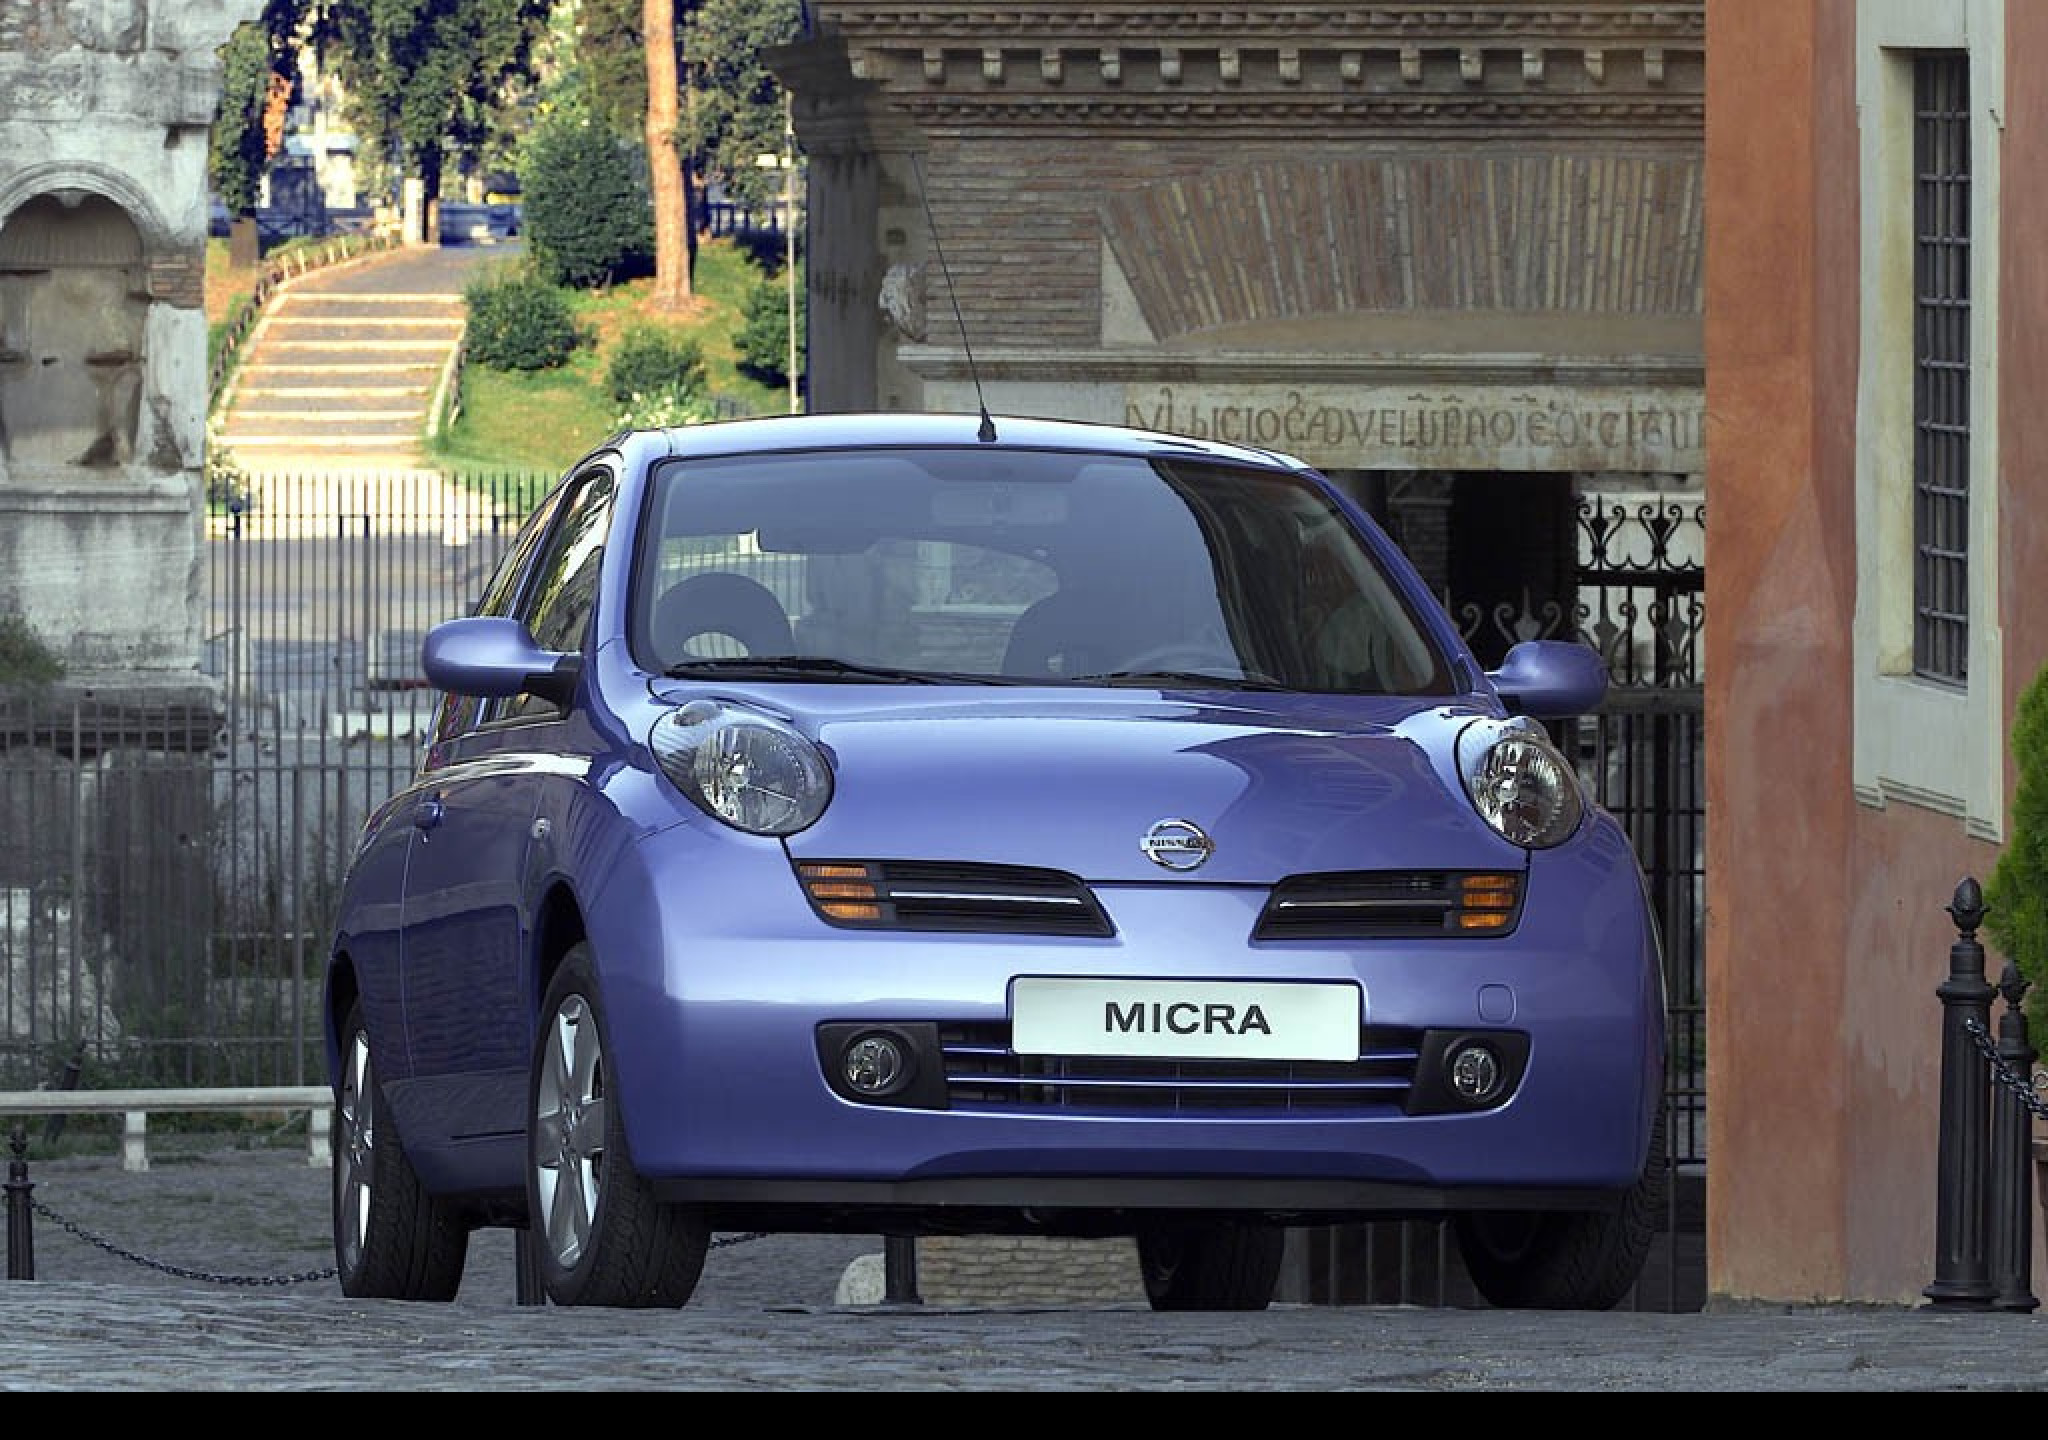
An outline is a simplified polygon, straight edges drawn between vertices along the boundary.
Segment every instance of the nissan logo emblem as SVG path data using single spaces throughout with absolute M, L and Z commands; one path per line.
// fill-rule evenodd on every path
M 1214 851 L 1214 844 L 1208 835 L 1198 826 L 1188 820 L 1170 818 L 1155 822 L 1140 840 L 1140 849 L 1153 863 L 1173 871 L 1190 871 L 1202 865 Z

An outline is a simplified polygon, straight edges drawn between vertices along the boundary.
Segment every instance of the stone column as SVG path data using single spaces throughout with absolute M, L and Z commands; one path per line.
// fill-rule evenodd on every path
M 221 95 L 219 50 L 237 24 L 258 17 L 262 0 L 12 0 L 0 8 L 0 490 L 0 613 L 31 631 L 66 667 L 62 686 L 115 724 L 129 707 L 192 711 L 186 730 L 204 731 L 213 689 L 198 671 L 204 603 L 204 424 L 208 398 L 204 280 L 208 138 Z

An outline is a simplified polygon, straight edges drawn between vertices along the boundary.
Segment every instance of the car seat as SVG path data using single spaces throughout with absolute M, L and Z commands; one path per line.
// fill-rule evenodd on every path
M 1062 678 L 1101 672 L 1109 666 L 1108 653 L 1102 632 L 1108 617 L 1102 607 L 1091 607 L 1071 592 L 1055 591 L 1026 607 L 1013 623 L 1006 645 L 1002 674 L 1019 678 Z
M 793 651 L 792 626 L 781 604 L 768 588 L 749 577 L 729 572 L 707 572 L 691 576 L 666 591 L 658 601 L 654 621 L 655 648 L 662 663 L 671 664 L 690 659 L 788 655 Z

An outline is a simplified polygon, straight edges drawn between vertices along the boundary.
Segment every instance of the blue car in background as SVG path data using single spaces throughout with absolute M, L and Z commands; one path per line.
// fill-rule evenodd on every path
M 617 434 L 572 467 L 526 522 L 472 611 L 429 632 L 421 663 L 443 698 L 416 777 L 368 818 L 341 888 L 324 989 L 336 1112 L 333 1237 L 347 1295 L 450 1300 L 478 1227 L 528 1229 L 541 1288 L 554 1304 L 676 1307 L 690 1300 L 714 1232 L 1131 1236 L 1154 1308 L 1256 1310 L 1271 1303 L 1288 1227 L 1414 1216 L 1447 1220 L 1478 1291 L 1497 1306 L 1609 1308 L 1632 1289 L 1665 1203 L 1665 1014 L 1659 938 L 1635 854 L 1543 723 L 1596 708 L 1607 672 L 1587 646 L 1529 640 L 1486 674 L 1398 548 L 1326 476 L 1283 454 L 1120 427 L 979 414 L 794 415 Z

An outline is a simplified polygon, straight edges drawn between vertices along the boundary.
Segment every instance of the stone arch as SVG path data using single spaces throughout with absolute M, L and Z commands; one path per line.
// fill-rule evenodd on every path
M 42 195 L 82 198 L 87 195 L 99 195 L 124 211 L 137 230 L 146 257 L 178 247 L 169 225 L 149 194 L 127 175 L 89 164 L 47 162 L 0 174 L 0 233 L 9 224 L 15 211 L 28 201 Z
M 68 187 L 36 193 L 13 204 L 0 224 L 0 458 L 11 464 L 116 468 L 133 460 L 140 425 L 150 301 L 148 259 L 142 233 L 129 209 L 97 189 Z

